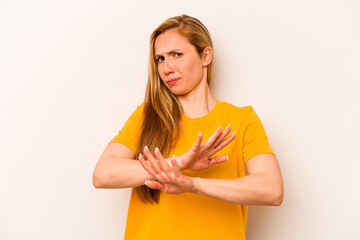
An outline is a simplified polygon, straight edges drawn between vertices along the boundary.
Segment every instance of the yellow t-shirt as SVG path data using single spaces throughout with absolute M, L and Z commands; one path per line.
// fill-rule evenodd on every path
M 131 195 L 125 232 L 125 239 L 134 240 L 198 240 L 202 239 L 211 240 L 241 240 L 245 239 L 247 212 L 247 206 L 231 203 L 221 200 L 191 193 L 171 194 L 161 192 L 159 204 L 152 204 L 144 203 L 138 199 L 136 192 L 133 190 Z M 194 171 L 184 170 L 183 175 L 222 179 L 232 179 L 245 176 L 245 164 L 250 158 L 263 153 L 274 153 L 269 146 L 267 137 L 262 123 L 251 106 L 240 108 L 218 100 L 215 106 L 207 115 L 200 118 L 192 119 L 184 115 L 181 125 L 182 132 L 172 154 L 179 156 L 189 150 L 196 139 L 199 131 L 203 134 L 203 139 L 206 140 L 220 125 L 224 130 L 229 123 L 236 134 L 236 139 L 215 155 L 227 155 L 230 159 L 224 163 L 215 165 L 208 169 L 201 171 Z M 143 103 L 134 111 L 117 136 L 113 138 L 110 142 L 120 142 L 136 152 L 141 127 Z

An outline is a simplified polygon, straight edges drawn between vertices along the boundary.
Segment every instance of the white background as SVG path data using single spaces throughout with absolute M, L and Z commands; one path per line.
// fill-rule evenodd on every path
M 239 106 L 252 105 L 262 120 L 281 167 L 285 184 L 285 197 L 281 207 L 250 207 L 247 240 L 360 239 L 359 224 L 360 204 L 360 98 L 358 93 L 360 88 L 360 2 L 356 0 L 315 0 L 293 1 L 284 0 L 230 1 L 121 1 L 70 0 L 54 1 L 36 0 L 30 1 L 0 0 L 0 147 L 0 239 L 47 239 L 123 239 L 130 189 L 95 189 L 92 185 L 92 170 L 106 145 L 122 126 L 130 114 L 143 100 L 147 74 L 148 42 L 151 32 L 166 18 L 184 13 L 199 18 L 208 28 L 213 37 L 215 56 L 214 80 L 211 87 L 216 98 Z

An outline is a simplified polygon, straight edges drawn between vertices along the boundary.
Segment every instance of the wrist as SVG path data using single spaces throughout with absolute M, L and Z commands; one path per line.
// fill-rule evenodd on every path
M 186 166 L 184 166 L 184 164 L 182 162 L 181 156 L 175 157 L 176 159 L 176 161 L 181 171 L 182 170 L 186 170 Z
M 175 159 L 181 171 L 186 169 L 186 168 L 181 161 L 181 157 L 179 156 L 180 157 L 175 156 Z M 165 160 L 170 167 L 171 165 L 172 167 L 171 158 L 166 158 Z
M 191 178 L 193 187 L 192 186 L 191 192 L 197 194 L 199 194 L 199 190 L 201 186 L 202 182 L 202 178 L 198 177 L 193 177 Z

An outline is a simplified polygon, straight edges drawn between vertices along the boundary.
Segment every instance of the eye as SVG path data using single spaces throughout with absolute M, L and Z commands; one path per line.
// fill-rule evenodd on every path
M 183 55 L 183 53 L 180 53 L 178 52 L 174 54 L 175 57 L 179 57 Z
M 166 59 L 162 56 L 159 56 L 156 60 L 158 61 L 156 62 L 161 62 L 165 60 Z

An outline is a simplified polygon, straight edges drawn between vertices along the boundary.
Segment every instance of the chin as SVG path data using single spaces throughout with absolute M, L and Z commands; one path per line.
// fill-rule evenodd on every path
M 180 88 L 176 86 L 172 86 L 174 87 L 168 87 L 169 90 L 174 94 L 178 96 L 185 95 L 187 92 Z
M 171 92 L 177 96 L 182 96 L 187 94 L 189 92 L 178 90 L 174 90 L 170 89 Z

